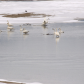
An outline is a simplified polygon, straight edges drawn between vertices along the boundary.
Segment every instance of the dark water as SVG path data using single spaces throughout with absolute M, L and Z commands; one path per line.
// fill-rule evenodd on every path
M 22 31 L 20 31 L 20 27 L 18 26 L 21 24 L 14 24 L 15 31 L 9 32 L 7 29 L 7 25 L 5 24 L 0 24 L 0 28 L 3 32 L 0 33 L 0 79 L 14 80 L 18 81 L 35 82 L 39 82 L 45 84 L 83 84 L 84 82 L 84 23 L 82 22 L 79 23 L 57 23 L 47 24 L 49 25 L 45 28 L 41 26 L 33 26 L 33 24 L 30 26 L 22 26 L 26 29 L 29 30 L 29 34 L 27 35 L 23 35 Z M 61 34 L 60 38 L 57 38 L 53 35 L 45 35 L 48 33 L 53 34 L 54 30 L 53 32 L 52 28 L 60 28 L 65 32 Z

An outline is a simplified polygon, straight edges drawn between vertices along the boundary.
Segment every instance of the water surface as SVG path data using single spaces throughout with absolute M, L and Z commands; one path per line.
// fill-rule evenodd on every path
M 0 33 L 0 79 L 2 79 L 26 82 L 29 83 L 38 82 L 44 84 L 83 84 L 84 82 L 84 50 L 83 46 L 84 40 L 84 23 L 82 22 L 76 23 L 49 23 L 47 27 L 37 26 L 33 26 L 38 24 L 33 24 L 30 26 L 22 26 L 26 29 L 29 30 L 29 34 L 28 35 L 24 35 L 20 29 L 19 25 L 22 25 L 20 24 L 13 24 L 14 26 L 14 31 L 10 32 L 11 31 L 7 30 L 7 25 L 5 24 L 0 24 L 0 28 L 3 32 Z M 48 33 L 52 34 L 55 32 L 51 29 L 54 28 L 60 28 L 65 32 L 61 34 L 60 38 L 56 38 L 56 36 L 54 35 L 45 35 Z

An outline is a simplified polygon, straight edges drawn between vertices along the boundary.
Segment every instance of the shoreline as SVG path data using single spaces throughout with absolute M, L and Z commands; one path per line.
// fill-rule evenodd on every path
M 25 13 L 21 13 L 15 14 L 0 14 L 1 15 L 3 16 L 1 17 L 8 17 L 13 18 L 26 17 L 39 18 L 44 17 L 48 17 L 53 15 L 42 14 L 38 14 L 31 12 L 27 13 L 29 12 Z
M 23 22 L 19 22 L 19 19 L 18 22 L 14 21 L 12 23 L 9 19 L 10 23 L 15 24 L 29 24 L 33 25 L 31 24 L 36 25 L 36 24 L 39 25 L 40 24 L 41 26 L 42 22 L 37 22 L 39 23 L 35 22 L 28 22 L 30 21 L 26 22 L 28 21 Z M 84 21 L 76 21 L 74 22 L 52 22 L 48 23 L 48 25 L 51 24 L 55 23 L 58 24 L 64 24 L 68 23 L 66 24 L 77 23 L 84 23 Z M 7 20 L 3 21 L 5 22 L 0 22 L 0 24 L 7 24 Z M 21 21 L 21 20 L 20 19 L 20 21 Z

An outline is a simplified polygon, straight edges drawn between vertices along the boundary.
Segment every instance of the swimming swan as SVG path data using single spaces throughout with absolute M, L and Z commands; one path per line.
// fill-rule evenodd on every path
M 42 24 L 43 26 L 47 26 L 47 25 L 49 18 L 47 19 L 45 18 Z
M 8 26 L 7 29 L 9 29 L 10 31 L 15 28 Z
M 54 31 L 55 36 L 56 34 L 56 37 L 59 37 L 60 35 L 58 31 L 57 32 L 57 27 L 55 32 L 55 29 L 53 29 Z
M 26 34 L 30 31 L 27 30 L 26 31 L 24 27 L 23 29 L 23 33 Z
M 8 20 L 6 21 L 8 22 L 7 25 L 9 26 L 13 26 L 11 23 L 10 25 Z

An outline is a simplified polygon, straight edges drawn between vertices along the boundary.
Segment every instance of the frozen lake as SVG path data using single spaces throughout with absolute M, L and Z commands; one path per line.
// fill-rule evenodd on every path
M 60 22 L 78 22 L 75 20 L 74 19 L 78 17 L 79 18 L 84 18 L 84 1 L 82 0 L 81 1 L 77 0 L 71 1 L 73 0 L 64 0 L 60 1 L 62 0 L 58 0 L 56 1 L 32 1 L 34 2 L 30 1 L 23 1 L 25 2 L 19 1 L 16 2 L 12 1 L 7 2 L 5 1 L 1 1 L 0 4 L 0 14 L 20 14 L 25 13 L 25 10 L 27 10 L 27 12 L 33 12 L 37 14 L 46 14 L 53 15 L 49 17 L 50 19 L 49 23 Z M 23 17 L 15 18 L 1 17 L 4 15 L 0 15 L 0 23 L 7 23 L 7 19 L 8 20 L 12 23 L 21 23 L 19 22 L 26 23 L 24 22 L 31 23 L 42 23 L 44 19 L 44 17 L 37 18 L 29 17 Z

